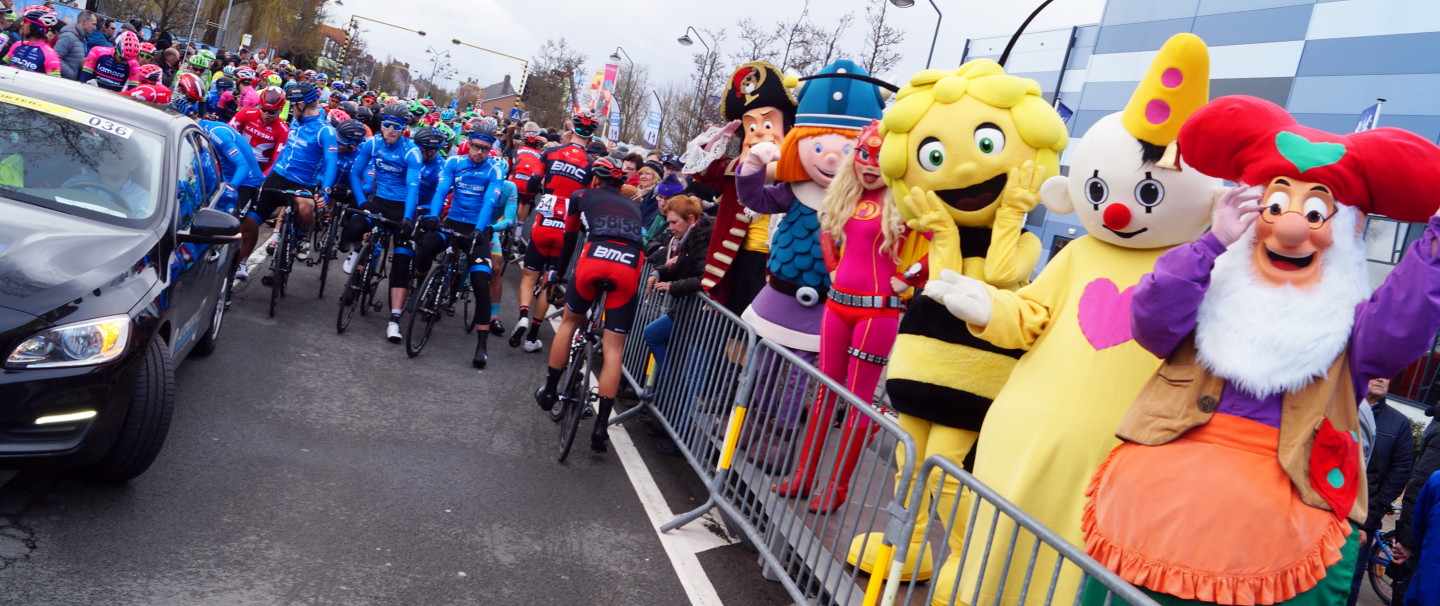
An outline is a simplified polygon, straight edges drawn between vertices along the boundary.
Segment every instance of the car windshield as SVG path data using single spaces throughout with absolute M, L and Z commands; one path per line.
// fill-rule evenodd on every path
M 160 139 L 155 135 L 75 110 L 37 101 L 35 110 L 0 98 L 0 131 L 0 195 L 64 212 L 118 224 L 134 226 L 144 225 L 156 212 L 163 148 Z

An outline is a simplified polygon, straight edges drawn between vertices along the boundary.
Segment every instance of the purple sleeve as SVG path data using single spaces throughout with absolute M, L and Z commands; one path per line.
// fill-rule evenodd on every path
M 1418 241 L 1414 242 L 1384 282 L 1370 297 L 1356 308 L 1350 349 L 1352 376 L 1358 394 L 1363 394 L 1370 379 L 1392 377 L 1431 349 L 1436 332 L 1440 330 L 1440 257 L 1431 252 L 1440 235 L 1440 217 L 1432 217 Z
M 764 214 L 786 213 L 795 200 L 788 183 L 780 183 L 769 186 L 765 185 L 766 170 L 762 169 L 748 174 L 738 171 L 735 177 L 738 199 L 742 205 L 756 212 Z
M 1186 336 L 1195 330 L 1198 309 L 1209 286 L 1210 276 L 1215 260 L 1226 248 L 1212 233 L 1207 233 L 1195 242 L 1181 245 L 1165 253 L 1158 259 L 1154 270 L 1140 279 L 1132 299 L 1131 316 L 1132 332 L 1137 343 L 1161 359 L 1168 357 Z

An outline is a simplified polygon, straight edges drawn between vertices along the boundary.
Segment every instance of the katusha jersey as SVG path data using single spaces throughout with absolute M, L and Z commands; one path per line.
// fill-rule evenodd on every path
M 242 134 L 250 144 L 253 152 L 262 169 L 268 172 L 275 160 L 278 149 L 285 144 L 288 138 L 289 128 L 285 122 L 278 118 L 267 124 L 264 115 L 257 106 L 239 111 L 229 124 Z

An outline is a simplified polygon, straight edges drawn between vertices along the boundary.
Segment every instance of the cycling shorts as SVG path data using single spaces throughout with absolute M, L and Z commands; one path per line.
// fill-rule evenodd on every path
M 242 185 L 237 188 L 238 196 L 236 212 L 234 214 L 243 220 L 248 213 L 254 208 L 259 196 L 260 189 L 256 187 Z
M 543 270 L 546 264 L 556 265 L 563 248 L 565 234 L 564 230 L 547 227 L 537 223 L 532 229 L 530 242 L 527 248 L 524 263 L 526 270 L 539 271 Z
M 634 244 L 605 240 L 587 243 L 576 265 L 571 288 L 567 289 L 565 301 L 567 310 L 579 314 L 585 314 L 599 295 L 598 281 L 605 280 L 613 284 L 615 289 L 606 295 L 604 326 L 606 330 L 622 334 L 628 333 L 633 325 L 637 304 L 636 295 L 639 284 L 643 255 L 640 247 Z
M 250 215 L 257 223 L 265 221 L 274 217 L 278 209 L 289 207 L 294 198 L 294 194 L 287 194 L 282 191 L 313 191 L 313 188 L 296 183 L 272 171 L 265 179 Z

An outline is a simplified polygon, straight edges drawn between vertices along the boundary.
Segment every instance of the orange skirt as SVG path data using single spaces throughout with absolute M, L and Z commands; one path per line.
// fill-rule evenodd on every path
M 1156 447 L 1125 442 L 1113 450 L 1091 481 L 1082 523 L 1088 553 L 1130 583 L 1176 597 L 1227 605 L 1272 604 L 1287 600 L 1319 584 L 1329 566 L 1337 562 L 1350 528 L 1348 522 L 1302 501 L 1277 459 L 1278 428 L 1230 415 L 1216 414 L 1208 424 L 1192 429 L 1173 442 Z

